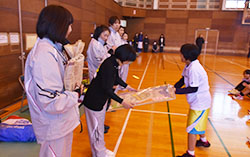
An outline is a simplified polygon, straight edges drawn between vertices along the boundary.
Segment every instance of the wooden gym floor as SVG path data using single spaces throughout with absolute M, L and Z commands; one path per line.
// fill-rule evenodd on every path
M 187 150 L 187 139 L 186 126 L 187 114 L 189 107 L 185 95 L 177 95 L 176 99 L 167 103 L 165 102 L 135 107 L 134 109 L 128 110 L 124 109 L 113 112 L 107 112 L 105 124 L 111 127 L 108 134 L 105 134 L 106 147 L 115 152 L 117 157 L 159 157 L 174 156 L 182 154 Z M 250 116 L 247 115 L 247 109 L 250 109 L 250 98 L 246 97 L 242 100 L 233 101 L 227 92 L 240 82 L 243 76 L 242 74 L 245 69 L 249 68 L 249 62 L 245 57 L 241 57 L 206 55 L 205 58 L 202 54 L 199 58 L 208 74 L 211 94 L 213 99 L 206 131 L 207 138 L 211 144 L 211 148 L 195 148 L 196 156 L 200 157 L 249 156 L 250 152 L 250 147 L 247 143 L 246 137 L 250 135 L 250 125 L 246 122 Z M 153 53 L 142 53 L 135 62 L 130 65 L 129 73 L 127 81 L 133 88 L 141 89 L 166 83 L 173 84 L 180 79 L 184 64 L 180 60 L 179 54 L 163 53 L 151 54 Z M 72 157 L 91 157 L 91 153 L 84 114 L 81 118 L 84 129 L 83 133 L 79 133 L 80 126 L 74 132 L 74 137 L 72 149 Z M 134 75 L 138 76 L 139 79 L 132 77 Z M 29 156 L 27 153 L 25 156 Z
M 175 100 L 171 101 L 167 104 L 166 102 L 135 107 L 134 109 L 128 110 L 125 109 L 107 113 L 105 123 L 111 127 L 108 134 L 105 134 L 106 147 L 115 152 L 117 157 L 149 157 L 172 156 L 179 155 L 185 152 L 187 148 L 187 133 L 185 132 L 186 126 L 187 114 L 189 107 L 185 95 L 177 95 Z M 250 147 L 247 143 L 246 137 L 250 135 L 250 125 L 245 122 L 248 120 L 247 109 L 250 109 L 250 98 L 246 97 L 242 100 L 233 100 L 228 95 L 228 91 L 241 81 L 243 71 L 249 67 L 249 62 L 245 57 L 241 57 L 206 55 L 205 57 L 201 55 L 199 58 L 208 74 L 211 94 L 212 96 L 212 107 L 210 111 L 209 120 L 206 133 L 207 137 L 211 144 L 211 148 L 195 148 L 196 156 L 206 157 L 207 156 L 213 157 L 218 156 L 249 156 L 250 152 Z M 141 89 L 166 83 L 173 84 L 181 78 L 181 74 L 185 64 L 180 61 L 179 54 L 161 53 L 154 54 L 150 53 L 142 53 L 135 62 L 131 64 L 127 81 L 133 88 Z M 85 116 L 81 116 L 84 126 L 84 132 L 80 134 L 79 127 L 75 130 L 72 154 L 73 157 L 83 156 L 90 157 L 91 153 L 85 121 Z M 134 75 L 138 76 L 140 79 L 132 77 Z

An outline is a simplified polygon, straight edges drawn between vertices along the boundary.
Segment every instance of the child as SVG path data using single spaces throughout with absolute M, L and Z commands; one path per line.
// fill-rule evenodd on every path
M 199 49 L 199 53 L 201 53 L 202 47 L 202 46 L 205 42 L 204 38 L 203 38 L 202 34 L 198 34 L 200 35 L 196 38 L 196 44 Z
M 244 71 L 243 74 L 244 78 L 242 80 L 242 82 L 241 82 L 233 89 L 227 92 L 229 92 L 229 93 L 234 95 L 233 98 L 234 99 L 242 100 L 244 95 L 249 93 L 245 93 L 246 89 L 245 90 L 246 85 L 250 84 L 250 70 L 248 69 Z
M 163 52 L 165 44 L 165 38 L 163 34 L 161 34 L 159 40 L 160 53 L 161 52 Z
M 141 53 L 142 52 L 143 44 L 143 32 L 140 32 L 138 36 L 138 52 Z
M 143 46 L 144 52 L 148 52 L 149 39 L 147 35 L 146 34 L 143 40 Z
M 157 47 L 157 43 L 158 42 L 154 41 L 152 47 L 152 52 L 155 53 L 156 53 L 158 48 Z
M 193 44 L 184 44 L 181 48 L 181 61 L 187 64 L 185 67 L 182 74 L 182 78 L 175 84 L 176 94 L 186 94 L 187 100 L 190 106 L 188 117 L 187 125 L 188 139 L 188 149 L 186 153 L 179 157 L 195 157 L 195 146 L 200 147 L 200 146 L 205 147 L 209 147 L 210 145 L 205 136 L 206 125 L 208 117 L 209 109 L 211 105 L 211 96 L 209 90 L 208 78 L 206 72 L 197 59 L 198 55 L 199 55 L 199 51 L 198 47 Z M 200 137 L 200 139 L 196 141 L 196 137 L 197 133 Z M 185 83 L 185 88 L 180 88 L 184 85 Z
M 138 46 L 139 34 L 137 33 L 135 33 L 135 35 L 133 39 L 133 46 L 136 52 L 138 52 Z
M 133 48 L 130 45 L 126 44 L 120 46 L 115 50 L 115 54 L 105 60 L 101 65 L 99 69 L 95 78 L 91 82 L 83 101 L 85 112 L 86 119 L 88 130 L 89 139 L 93 157 L 113 157 L 114 153 L 109 150 L 105 148 L 104 133 L 104 126 L 103 128 L 104 123 L 107 104 L 110 98 L 122 104 L 126 108 L 132 108 L 133 104 L 126 99 L 122 99 L 113 92 L 113 86 L 117 83 L 121 85 L 131 91 L 136 91 L 128 85 L 119 77 L 118 72 L 119 66 L 124 64 L 128 64 L 136 59 L 136 54 Z

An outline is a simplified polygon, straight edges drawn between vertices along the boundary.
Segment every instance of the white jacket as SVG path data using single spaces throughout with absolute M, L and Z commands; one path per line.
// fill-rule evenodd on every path
M 24 77 L 25 88 L 27 95 L 28 103 L 34 130 L 37 138 L 38 143 L 39 143 L 45 140 L 54 140 L 62 137 L 73 131 L 79 124 L 78 95 L 76 92 L 66 91 L 64 89 L 64 85 L 63 81 L 65 67 L 67 59 L 62 55 L 62 46 L 58 44 L 54 44 L 53 42 L 46 38 L 40 39 L 38 38 L 37 42 L 29 54 L 26 62 L 25 69 L 25 73 Z
M 110 31 L 110 34 L 108 38 L 107 43 L 109 49 L 113 47 L 113 46 L 118 47 L 123 44 L 121 37 L 118 32 L 117 32 L 111 27 L 109 27 Z
M 104 47 L 104 43 L 100 43 L 102 42 L 95 40 L 97 39 L 92 38 L 89 44 L 87 52 L 87 59 L 88 65 L 89 77 L 90 81 L 92 80 L 96 72 L 96 71 L 101 64 L 106 58 L 110 57 L 110 54 L 106 51 L 108 51 L 106 47 L 105 45 Z

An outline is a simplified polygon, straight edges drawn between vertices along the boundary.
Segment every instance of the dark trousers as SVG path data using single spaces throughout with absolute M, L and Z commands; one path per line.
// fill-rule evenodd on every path
M 144 48 L 144 52 L 148 52 L 148 45 L 144 45 L 143 50 Z
M 137 46 L 139 45 L 135 44 L 133 46 L 135 51 L 137 52 L 138 50 Z
M 163 52 L 164 47 L 160 47 L 160 52 Z

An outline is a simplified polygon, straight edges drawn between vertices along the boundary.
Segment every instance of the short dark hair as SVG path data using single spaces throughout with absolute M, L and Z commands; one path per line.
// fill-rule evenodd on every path
M 96 28 L 94 32 L 93 38 L 97 40 L 98 40 L 99 36 L 100 38 L 101 33 L 105 31 L 109 31 L 110 32 L 109 28 L 108 27 L 104 25 L 101 25 L 97 27 Z
M 118 20 L 120 24 L 120 19 L 116 16 L 111 16 L 109 19 L 109 24 L 112 25 Z
M 136 53 L 133 47 L 128 44 L 126 44 L 119 46 L 115 51 L 115 52 L 114 56 L 122 62 L 127 61 L 135 61 L 136 57 Z
M 197 46 L 193 44 L 184 44 L 183 46 L 182 44 L 180 51 L 186 60 L 188 60 L 192 61 L 196 60 L 199 55 L 199 50 Z
M 242 73 L 245 74 L 250 74 L 250 70 L 248 69 L 247 69 Z
M 124 31 L 125 32 L 121 35 L 124 36 L 126 33 L 128 36 L 128 33 Z
M 44 8 L 43 8 L 39 16 L 38 21 L 36 26 L 36 30 L 38 37 L 42 39 L 44 37 L 46 37 L 53 41 L 54 43 L 57 42 L 64 44 L 66 40 L 66 34 L 68 30 L 69 26 L 69 25 L 73 23 L 73 17 L 71 13 L 68 10 L 61 6 L 54 5 L 50 5 Z

